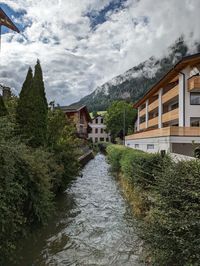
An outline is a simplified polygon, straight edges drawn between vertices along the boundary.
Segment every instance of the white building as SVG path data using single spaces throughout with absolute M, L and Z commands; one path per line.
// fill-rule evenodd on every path
M 105 128 L 106 130 L 106 125 L 104 123 L 104 117 L 100 115 L 99 115 L 94 118 L 93 118 L 91 123 L 89 123 L 89 125 L 91 129 L 91 133 L 88 134 L 88 138 L 91 139 L 92 139 L 93 143 L 102 142 L 110 142 L 111 138 L 110 139 L 110 134 L 106 133 Z
M 134 108 L 138 108 L 138 117 L 135 134 L 126 137 L 126 146 L 127 146 L 149 152 L 158 152 L 162 150 L 169 152 L 177 153 L 192 156 L 195 148 L 200 144 L 200 53 L 194 55 L 185 57 L 177 64 L 156 84 L 136 103 L 134 104 Z

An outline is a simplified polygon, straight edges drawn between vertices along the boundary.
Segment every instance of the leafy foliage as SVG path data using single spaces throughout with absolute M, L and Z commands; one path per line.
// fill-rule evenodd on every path
M 127 103 L 124 101 L 116 101 L 112 103 L 112 104 L 108 109 L 105 118 L 106 127 L 107 131 L 111 133 L 112 138 L 114 139 L 119 136 L 119 137 L 123 138 L 123 132 L 125 129 L 125 134 L 127 134 L 129 128 L 133 129 L 134 120 L 136 119 L 137 114 L 136 110 L 133 109 L 132 105 Z
M 77 148 L 80 144 L 80 140 L 76 138 L 76 130 L 74 125 L 69 121 L 67 120 L 64 114 L 61 110 L 57 109 L 53 111 L 49 111 L 48 117 L 47 132 L 47 141 L 48 149 L 54 154 L 54 158 L 59 167 L 64 170 L 60 172 L 54 180 L 53 184 L 53 188 L 55 192 L 65 189 L 67 184 L 71 179 L 77 175 L 79 169 L 79 165 L 77 160 L 78 156 L 78 152 Z
M 47 117 L 48 107 L 46 98 L 45 93 L 43 78 L 42 71 L 39 60 L 38 60 L 36 65 L 35 68 L 35 72 L 32 85 L 29 90 L 28 93 L 27 99 L 29 102 L 28 124 L 28 133 L 30 138 L 29 140 L 29 144 L 33 147 L 35 147 L 44 146 L 46 142 L 47 126 Z
M 16 113 L 17 127 L 23 139 L 26 140 L 29 145 L 33 147 L 38 147 L 46 145 L 47 123 L 47 118 L 48 106 L 45 94 L 45 90 L 44 86 L 43 77 L 41 66 L 38 59 L 35 69 L 34 78 L 33 76 L 31 68 L 29 68 L 26 78 L 21 91 Z
M 129 181 L 129 185 L 133 194 L 134 203 L 131 205 L 145 209 L 140 212 L 136 211 L 141 214 L 140 219 L 141 236 L 145 241 L 146 246 L 149 251 L 152 265 L 164 266 L 168 265 L 179 266 L 199 265 L 200 257 L 200 239 L 199 235 L 200 227 L 200 164 L 199 160 L 174 162 L 167 156 L 163 158 L 158 154 L 149 154 L 136 150 L 115 145 L 112 145 L 107 148 L 109 162 L 111 163 L 112 170 L 122 173 L 122 178 Z M 142 200 L 144 204 L 136 204 L 135 194 L 139 198 L 138 202 Z
M 66 184 L 77 174 L 79 169 L 77 148 L 79 144 L 75 134 L 75 127 L 66 120 L 65 116 L 60 110 L 48 111 L 41 68 L 38 60 L 35 70 L 34 79 L 32 76 L 32 70 L 29 69 L 26 79 L 23 85 L 19 100 L 13 96 L 5 102 L 8 109 L 0 119 L 0 240 L 0 265 L 10 265 L 12 262 L 12 253 L 16 247 L 17 240 L 26 235 L 28 231 L 46 223 L 54 208 L 54 196 L 58 191 L 66 189 Z
M 178 266 L 199 265 L 200 257 L 200 236 L 199 238 L 200 227 L 200 161 L 187 161 L 185 162 L 173 163 L 163 169 L 160 173 L 156 183 L 155 192 L 155 202 L 148 219 L 148 223 L 145 223 L 143 227 L 143 236 L 149 246 L 153 256 L 153 261 L 154 265 L 174 265 Z
M 30 137 L 29 136 L 28 127 L 29 118 L 30 114 L 30 104 L 29 93 L 30 89 L 33 85 L 33 75 L 32 70 L 33 69 L 29 68 L 27 75 L 22 87 L 19 97 L 18 104 L 16 110 L 16 119 L 18 134 L 22 135 L 26 138 Z
M 18 238 L 25 234 L 25 227 L 45 223 L 51 212 L 53 205 L 51 187 L 51 176 L 48 168 L 48 164 L 52 164 L 54 163 L 49 154 L 44 151 L 40 150 L 33 151 L 23 144 L 11 139 L 7 139 L 7 135 L 5 138 L 0 138 L 0 240 L 0 265 L 5 265 L 4 260 L 10 257 L 10 253 L 15 247 L 15 243 Z M 9 125 L 7 131 L 4 126 L 3 133 L 0 127 L 0 135 L 2 136 L 7 132 L 11 132 L 11 128 Z

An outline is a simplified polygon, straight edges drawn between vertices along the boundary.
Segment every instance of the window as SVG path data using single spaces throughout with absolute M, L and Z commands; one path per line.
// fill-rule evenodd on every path
M 109 142 L 109 138 L 106 138 L 106 142 Z
M 190 123 L 191 127 L 200 127 L 200 117 L 196 117 L 195 119 L 195 117 L 191 117 L 190 119 Z
M 178 103 L 173 103 L 171 106 L 171 110 L 177 109 L 179 107 L 179 103 L 177 102 Z
M 100 141 L 103 142 L 104 142 L 104 138 L 100 138 Z
M 138 149 L 139 148 L 139 144 L 135 144 L 135 148 Z
M 98 134 L 98 128 L 96 128 L 95 131 L 96 134 Z
M 140 123 L 142 123 L 146 121 L 146 117 L 144 116 L 142 117 L 140 117 Z
M 101 122 L 103 125 L 104 120 L 103 122 L 103 118 L 101 118 Z
M 95 138 L 95 143 L 99 142 L 98 141 L 98 138 Z
M 96 124 L 98 124 L 98 118 L 96 118 Z
M 191 92 L 190 95 L 190 104 L 193 105 L 200 105 L 200 92 Z
M 104 132 L 104 129 L 102 127 L 101 129 L 101 134 L 105 133 Z
M 147 144 L 147 150 L 150 150 L 154 149 L 154 145 L 152 144 Z

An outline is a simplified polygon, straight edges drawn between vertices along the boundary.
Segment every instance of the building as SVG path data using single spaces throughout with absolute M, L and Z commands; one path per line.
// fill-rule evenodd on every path
M 110 142 L 111 140 L 110 134 L 108 134 L 105 130 L 106 127 L 104 123 L 104 117 L 100 115 L 94 117 L 89 125 L 91 129 L 91 131 L 88 136 L 93 142 L 93 143 L 100 142 Z
M 194 152 L 195 147 L 200 144 L 200 53 L 194 55 L 185 57 L 178 63 L 156 84 L 137 102 L 134 104 L 134 108 L 138 108 L 138 116 L 136 128 L 136 132 L 132 135 L 126 137 L 125 145 L 127 146 L 149 152 L 157 152 L 164 150 L 170 152 L 192 156 Z
M 67 118 L 74 122 L 76 126 L 77 130 L 77 135 L 81 138 L 87 139 L 88 137 L 88 133 L 90 129 L 88 124 L 91 122 L 91 118 L 86 106 L 84 105 L 82 106 L 75 105 L 71 106 L 64 106 L 59 108 L 66 114 Z
M 20 32 L 16 25 L 13 22 L 7 15 L 0 6 L 0 50 L 1 48 L 1 42 L 2 26 L 3 26 L 18 33 Z

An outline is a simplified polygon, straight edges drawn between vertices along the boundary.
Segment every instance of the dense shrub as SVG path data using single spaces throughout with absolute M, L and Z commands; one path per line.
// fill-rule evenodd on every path
M 199 265 L 200 257 L 200 235 L 199 237 L 200 228 L 200 160 L 186 161 L 175 163 L 167 155 L 164 159 L 158 154 L 148 154 L 140 151 L 113 145 L 107 148 L 109 162 L 111 163 L 112 169 L 122 173 L 122 178 L 130 181 L 127 184 L 131 187 L 125 190 L 129 193 L 128 198 L 138 202 L 131 203 L 131 205 L 141 208 L 141 216 L 142 220 L 140 224 L 142 229 L 141 236 L 145 241 L 147 247 L 150 253 L 152 265 L 164 266 L 168 265 L 177 266 L 182 266 Z M 144 217 L 143 209 L 147 212 Z M 139 200 L 135 199 L 138 194 Z M 132 198 L 130 193 L 133 194 Z
M 76 148 L 78 140 L 74 137 L 72 125 L 66 125 L 66 118 L 62 116 L 65 122 L 58 121 L 56 129 L 53 125 L 52 119 L 48 131 L 49 137 L 48 142 L 48 146 L 34 149 L 21 142 L 19 137 L 16 133 L 16 126 L 14 116 L 10 114 L 4 117 L 0 117 L 0 265 L 9 265 L 12 257 L 12 253 L 15 249 L 17 244 L 17 240 L 28 234 L 28 231 L 38 226 L 46 223 L 54 208 L 54 197 L 57 192 L 66 188 L 66 184 L 76 175 L 79 169 Z M 58 117 L 51 114 L 50 117 L 54 116 L 55 121 Z
M 35 152 L 28 149 L 24 144 L 3 142 L 1 139 L 0 144 L 0 240 L 0 265 L 5 265 L 4 259 L 9 258 L 11 252 L 15 247 L 16 240 L 20 237 L 24 235 L 28 226 L 35 226 L 38 224 L 44 224 L 49 216 L 53 207 L 52 194 L 50 189 L 51 183 L 51 178 L 47 164 L 50 159 L 48 154 L 41 150 Z
M 162 266 L 167 265 L 181 266 L 186 265 L 199 265 L 200 259 L 200 190 L 200 161 L 182 161 L 184 162 L 174 163 L 164 168 L 156 182 L 155 195 L 155 202 L 148 219 L 148 223 L 144 224 L 144 238 L 149 246 L 154 259 L 154 265 Z
M 118 145 L 109 145 L 107 148 L 107 153 L 108 159 L 111 165 L 111 170 L 114 172 L 119 172 L 121 168 L 120 161 L 124 152 L 126 151 L 126 148 L 122 146 Z
M 127 151 L 122 157 L 120 162 L 121 170 L 125 177 L 129 178 L 133 183 L 136 186 L 138 186 L 144 189 L 145 189 L 149 188 L 155 184 L 155 179 L 157 172 L 161 171 L 163 165 L 167 163 L 169 159 L 168 157 L 162 158 L 160 154 L 154 154 L 146 153 L 141 151 L 130 149 L 127 150 Z

